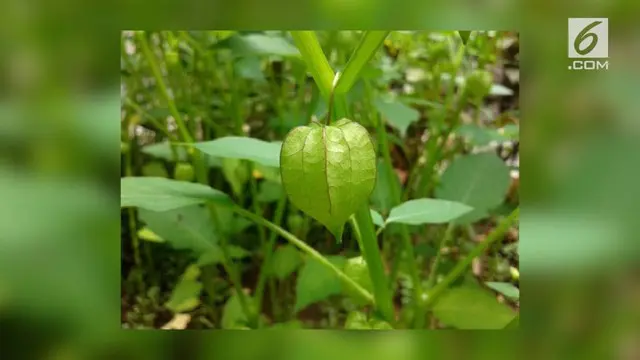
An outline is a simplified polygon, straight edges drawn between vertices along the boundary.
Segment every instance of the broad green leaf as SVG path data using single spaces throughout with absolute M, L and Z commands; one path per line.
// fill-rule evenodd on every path
M 223 158 L 222 163 L 222 171 L 225 178 L 231 186 L 233 191 L 236 196 L 242 194 L 244 190 L 244 186 L 250 178 L 251 174 L 250 175 L 248 164 L 244 160 L 240 160 L 235 158 Z
M 414 109 L 397 100 L 388 100 L 380 98 L 375 100 L 375 105 L 377 109 L 381 114 L 384 119 L 386 119 L 389 124 L 399 130 L 402 137 L 404 137 L 409 126 L 420 118 L 420 113 Z
M 197 265 L 202 266 L 218 264 L 224 264 L 224 254 L 222 250 L 219 245 L 213 245 L 211 249 L 205 252 L 198 258 Z M 251 255 L 248 251 L 240 247 L 233 245 L 227 245 L 227 249 L 232 260 L 245 258 Z
M 208 155 L 221 158 L 242 159 L 259 163 L 266 166 L 279 167 L 279 156 L 281 144 L 276 142 L 272 143 L 253 138 L 245 137 L 234 137 L 232 136 L 219 138 L 208 142 L 202 142 L 191 144 L 196 148 Z
M 400 188 L 401 186 L 400 181 L 396 173 L 393 169 L 389 169 L 389 167 L 384 160 L 380 159 L 378 162 L 376 183 L 371 197 L 371 201 L 374 207 L 383 213 L 388 214 L 394 204 L 393 187 L 398 191 L 394 193 L 400 193 Z
M 299 57 L 300 53 L 296 47 L 281 36 L 272 36 L 261 34 L 256 34 L 240 35 L 236 34 L 226 40 L 228 41 L 227 46 L 237 55 L 243 56 L 254 55 L 273 55 L 285 57 Z
M 237 60 L 234 65 L 235 69 L 239 76 L 245 79 L 253 80 L 257 82 L 262 83 L 266 82 L 266 79 L 262 71 L 262 66 L 260 58 L 256 57 L 244 57 Z
M 292 203 L 298 208 L 324 225 L 340 242 L 345 222 L 361 205 L 366 204 L 375 184 L 376 172 L 375 151 L 369 135 L 363 126 L 343 118 L 330 127 L 317 124 L 295 128 L 288 134 L 282 146 L 281 161 L 281 172 L 284 188 Z
M 341 73 L 334 90 L 336 94 L 346 94 L 352 87 L 361 71 L 370 60 L 382 44 L 389 32 L 390 31 L 366 31 L 363 36 L 358 46 L 350 57 L 345 69 Z
M 480 219 L 486 216 L 488 211 L 496 207 L 502 203 L 510 185 L 510 173 L 508 168 L 500 158 L 493 153 L 480 153 L 456 158 L 446 169 L 441 177 L 440 185 L 436 189 L 435 194 L 437 198 L 463 203 L 475 209 L 455 222 L 459 223 L 469 223 Z
M 361 256 L 348 259 L 344 267 L 345 274 L 369 292 L 373 292 L 373 285 L 369 274 L 369 270 L 366 262 L 362 256 Z M 350 287 L 343 284 L 343 292 L 348 295 L 360 305 L 366 305 L 366 303 L 361 302 L 362 300 L 359 295 L 354 293 L 355 291 Z
M 372 209 L 370 210 L 373 223 L 378 226 L 382 227 L 386 224 L 384 224 L 384 220 L 381 214 L 376 211 Z
M 455 131 L 458 135 L 462 136 L 473 145 L 478 146 L 483 146 L 487 145 L 493 141 L 499 142 L 503 142 L 510 139 L 501 132 L 501 131 L 489 128 L 484 127 L 474 124 L 466 124 L 461 126 Z
M 221 324 L 223 329 L 234 329 L 245 328 L 248 322 L 248 319 L 245 313 L 243 312 L 240 300 L 238 295 L 234 293 L 227 301 L 224 306 L 223 311 Z M 253 302 L 249 296 L 246 296 L 248 302 L 251 303 Z
M 294 309 L 297 312 L 303 309 L 309 305 L 326 299 L 330 296 L 340 294 L 342 289 L 342 283 L 335 273 L 330 269 L 324 266 L 316 260 L 309 258 L 305 263 L 298 276 L 296 287 L 296 301 Z M 328 260 L 332 262 L 336 267 L 342 269 L 346 262 L 346 258 L 339 256 L 329 256 Z
M 450 289 L 439 298 L 433 307 L 433 313 L 443 324 L 460 329 L 502 329 L 516 316 L 516 312 L 511 309 L 507 306 L 498 302 L 492 294 L 476 286 L 462 285 L 462 286 Z
M 284 190 L 281 184 L 271 181 L 266 181 L 260 182 L 258 194 L 257 193 L 256 200 L 260 202 L 272 202 L 280 200 L 285 195 Z
M 500 293 L 506 297 L 514 300 L 518 300 L 520 295 L 520 290 L 511 283 L 501 282 L 486 282 L 485 284 L 490 288 Z
M 216 237 L 215 230 L 211 222 L 207 209 L 198 205 L 193 205 L 163 212 L 156 212 L 144 209 L 139 210 L 139 219 L 146 224 L 148 229 L 162 238 L 173 247 L 177 249 L 189 249 L 193 251 L 197 254 L 201 254 L 216 249 L 215 245 L 219 241 Z
M 444 200 L 423 198 L 424 199 L 409 200 L 392 209 L 385 223 L 399 223 L 411 225 L 434 224 L 438 224 L 450 222 L 471 211 L 472 208 L 464 204 L 456 202 Z
M 200 303 L 200 295 L 203 285 L 196 279 L 200 276 L 200 271 L 198 267 L 194 265 L 190 265 L 186 270 L 181 277 L 181 278 L 173 290 L 170 298 L 165 305 L 166 307 L 175 313 L 180 313 L 190 311 L 197 307 Z
M 276 249 L 270 262 L 270 273 L 278 279 L 285 279 L 300 267 L 303 263 L 301 254 L 293 245 L 286 245 Z
M 232 203 L 229 197 L 224 193 L 205 185 L 201 184 L 173 180 L 164 178 L 152 177 L 125 177 L 121 179 L 121 207 L 136 207 L 153 211 L 165 211 L 202 203 L 209 201 L 223 205 L 231 205 Z

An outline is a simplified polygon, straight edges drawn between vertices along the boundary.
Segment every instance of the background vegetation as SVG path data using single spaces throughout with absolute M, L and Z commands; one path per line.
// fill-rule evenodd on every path
M 393 327 L 412 327 L 416 298 L 438 283 L 468 257 L 474 263 L 448 280 L 449 289 L 430 309 L 430 323 L 421 325 L 433 328 L 500 328 L 516 323 L 519 305 L 518 234 L 513 227 L 476 256 L 469 255 L 502 218 L 518 207 L 519 41 L 516 32 L 478 32 L 391 32 L 347 93 L 346 103 L 353 120 L 370 129 L 379 156 L 377 185 L 369 200 L 399 321 Z M 356 241 L 348 226 L 342 243 L 337 243 L 324 227 L 295 208 L 286 199 L 277 169 L 268 162 L 269 143 L 278 144 L 292 127 L 327 118 L 327 104 L 308 70 L 307 63 L 288 33 L 279 31 L 255 32 L 164 32 L 145 33 L 123 32 L 121 41 L 122 109 L 122 177 L 141 176 L 203 182 L 230 195 L 237 204 L 272 221 L 328 257 L 331 262 L 371 291 L 371 281 Z M 210 221 L 206 208 L 196 204 L 166 211 L 127 208 L 122 211 L 122 325 L 127 328 L 260 328 L 267 327 L 320 328 L 383 328 L 391 326 L 358 302 L 332 273 L 274 233 L 228 210 L 218 209 L 218 223 Z M 409 199 L 434 198 L 456 201 L 472 206 L 475 210 L 448 224 L 414 222 L 409 226 L 392 223 L 391 210 Z M 332 69 L 342 70 L 362 38 L 362 31 L 318 32 L 319 41 Z M 253 323 L 247 314 L 247 301 L 259 307 L 260 319 Z M 195 149 L 184 144 L 195 141 L 206 156 L 199 160 Z M 265 142 L 238 142 L 237 136 L 260 139 Z M 406 236 L 413 246 L 405 248 L 400 240 Z M 206 162 L 203 169 L 192 161 Z

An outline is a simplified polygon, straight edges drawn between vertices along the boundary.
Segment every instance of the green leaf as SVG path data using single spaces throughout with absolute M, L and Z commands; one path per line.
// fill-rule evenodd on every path
M 513 90 L 512 90 L 501 84 L 492 84 L 489 93 L 492 96 L 513 96 L 514 94 Z
M 257 139 L 246 137 L 224 137 L 210 141 L 191 144 L 204 153 L 216 157 L 247 160 L 259 163 L 266 166 L 279 167 L 279 156 L 281 144 L 276 142 L 271 143 Z
M 515 300 L 519 300 L 520 290 L 511 283 L 501 282 L 484 282 L 488 287 L 500 293 L 506 297 Z
M 246 328 L 248 321 L 248 319 L 245 313 L 243 312 L 240 300 L 238 295 L 234 293 L 227 301 L 224 306 L 223 311 L 221 324 L 223 329 L 231 329 Z M 251 298 L 247 295 L 247 300 L 252 303 Z
M 284 190 L 281 184 L 276 182 L 266 180 L 260 183 L 258 193 L 255 199 L 260 202 L 264 202 L 268 203 L 280 200 L 285 195 Z
M 464 285 L 449 290 L 440 297 L 433 307 L 433 313 L 443 324 L 460 329 L 503 329 L 517 314 L 504 304 L 500 304 L 492 294 L 476 286 Z
M 356 210 L 367 202 L 375 184 L 376 173 L 375 152 L 371 139 L 366 129 L 357 123 L 342 119 L 330 127 L 316 124 L 296 128 L 288 134 L 282 146 L 281 161 L 281 171 L 283 186 L 292 203 L 298 208 L 324 225 L 340 242 L 345 223 Z
M 440 183 L 435 192 L 437 198 L 463 203 L 475 209 L 455 222 L 459 223 L 469 223 L 480 219 L 486 216 L 488 211 L 500 205 L 503 201 L 510 185 L 510 176 L 509 169 L 499 157 L 493 153 L 482 153 L 459 157 L 452 162 L 442 174 Z
M 351 89 L 363 68 L 370 60 L 382 44 L 389 32 L 390 31 L 366 31 L 363 36 L 358 46 L 351 56 L 345 68 L 341 73 L 334 90 L 336 94 L 345 94 Z
M 231 205 L 232 203 L 229 197 L 224 193 L 205 185 L 195 183 L 179 181 L 164 178 L 152 177 L 125 177 L 121 179 L 121 207 L 136 207 L 153 211 L 164 211 L 201 203 L 208 201 L 223 205 Z
M 194 265 L 190 265 L 186 270 L 181 277 L 181 279 L 173 290 L 169 300 L 165 305 L 169 309 L 175 313 L 187 312 L 196 308 L 200 303 L 200 295 L 203 285 L 196 279 L 200 276 L 200 271 L 198 267 Z
M 274 253 L 270 263 L 270 274 L 281 280 L 286 278 L 299 268 L 303 263 L 301 254 L 293 245 L 286 245 L 278 248 Z
M 464 204 L 452 201 L 424 198 L 405 202 L 392 209 L 385 223 L 399 223 L 411 225 L 434 224 L 448 223 L 471 211 L 472 208 Z
M 240 56 L 263 55 L 273 55 L 285 57 L 299 57 L 300 53 L 296 47 L 280 36 L 273 36 L 261 34 L 253 34 L 243 35 L 235 34 L 235 35 L 227 39 L 224 45 L 228 46 L 235 54 Z
M 207 209 L 198 205 L 184 207 L 163 212 L 156 212 L 144 209 L 139 209 L 139 217 L 141 221 L 147 224 L 147 228 L 162 238 L 172 246 L 177 249 L 189 249 L 198 254 L 204 253 L 215 249 L 214 246 L 218 241 L 215 235 L 215 230 L 211 222 Z
M 224 254 L 222 250 L 219 245 L 213 245 L 213 247 L 205 252 L 198 258 L 197 265 L 202 267 L 203 266 L 219 264 L 224 264 Z M 251 255 L 248 251 L 243 248 L 233 245 L 227 245 L 227 249 L 232 260 L 240 259 L 248 257 Z
M 162 243 L 166 241 L 163 239 L 148 228 L 144 228 L 140 229 L 137 234 L 140 239 L 152 242 Z
M 396 173 L 393 169 L 389 169 L 390 167 L 382 158 L 378 162 L 376 183 L 371 197 L 372 205 L 383 213 L 387 214 L 391 209 L 395 203 L 393 195 L 395 193 L 400 193 L 400 188 L 401 186 L 400 181 Z M 393 192 L 393 187 L 395 187 L 397 191 Z
M 352 279 L 366 290 L 373 293 L 373 286 L 366 261 L 362 256 L 361 256 L 348 259 L 344 267 L 345 274 Z M 355 290 L 343 284 L 343 292 L 348 295 L 359 305 L 366 305 L 367 303 L 362 301 L 362 298 L 357 294 L 355 294 Z
M 384 220 L 381 214 L 376 211 L 372 209 L 370 210 L 373 223 L 378 226 L 383 227 L 385 226 Z
M 235 195 L 237 196 L 243 193 L 244 189 L 244 186 L 250 178 L 250 174 L 249 169 L 245 161 L 233 158 L 224 158 L 222 161 L 222 170 L 223 174 L 230 185 Z
M 236 71 L 240 77 L 246 79 L 253 80 L 260 83 L 265 83 L 266 79 L 262 71 L 262 66 L 260 58 L 256 57 L 243 57 L 235 62 L 234 66 Z
M 384 118 L 388 121 L 388 123 L 400 131 L 400 135 L 404 137 L 409 126 L 420 118 L 420 113 L 416 110 L 397 100 L 386 100 L 381 98 L 375 99 L 375 106 L 382 116 Z
M 497 130 L 479 126 L 475 124 L 466 124 L 459 127 L 455 132 L 460 136 L 462 136 L 468 140 L 472 145 L 479 146 L 483 146 L 487 145 L 493 141 L 499 142 L 503 142 L 509 140 L 509 138 L 501 133 Z
M 170 147 L 170 143 L 167 141 L 146 145 L 141 148 L 141 152 L 150 156 L 151 156 L 168 161 L 174 161 L 173 154 Z M 188 156 L 186 148 L 180 146 L 176 146 L 176 151 L 178 155 L 178 161 L 188 161 Z
M 297 278 L 295 312 L 299 311 L 311 304 L 324 300 L 333 295 L 340 294 L 342 290 L 342 283 L 334 272 L 314 259 L 311 258 L 306 261 Z M 328 260 L 341 270 L 345 266 L 346 258 L 339 256 L 328 256 Z

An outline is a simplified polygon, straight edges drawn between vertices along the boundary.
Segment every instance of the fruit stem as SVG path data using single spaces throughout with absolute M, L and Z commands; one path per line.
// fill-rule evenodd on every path
M 337 83 L 341 73 L 340 72 L 336 72 L 330 92 L 329 99 L 327 118 L 326 125 L 330 125 L 332 116 L 334 100 L 334 97 L 335 87 Z

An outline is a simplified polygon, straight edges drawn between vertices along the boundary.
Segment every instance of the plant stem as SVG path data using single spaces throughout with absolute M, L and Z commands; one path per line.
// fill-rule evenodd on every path
M 442 255 L 442 251 L 445 246 L 449 243 L 452 237 L 455 227 L 452 221 L 448 226 L 442 239 L 437 251 L 436 256 L 432 265 L 427 283 L 427 288 L 432 288 L 436 282 L 437 270 L 440 264 Z
M 278 233 L 272 230 L 265 250 L 265 256 L 260 271 L 255 293 L 255 299 L 258 309 L 262 309 L 262 303 L 264 294 L 264 290 L 268 277 L 268 271 L 270 268 L 270 262 Z M 282 197 L 277 204 L 274 217 L 275 225 L 279 225 L 282 220 L 286 203 L 286 197 Z
M 383 317 L 389 322 L 395 323 L 395 314 L 392 301 L 392 295 L 389 289 L 388 280 L 384 268 L 380 251 L 378 245 L 377 239 L 375 235 L 369 207 L 366 204 L 356 211 L 354 218 L 356 225 L 354 229 L 360 245 L 363 256 L 367 264 L 373 287 L 377 307 Z
M 233 210 L 239 215 L 245 217 L 259 225 L 266 227 L 281 236 L 293 245 L 324 266 L 332 270 L 344 284 L 348 285 L 360 295 L 362 299 L 374 305 L 376 302 L 372 294 L 362 287 L 333 264 L 321 254 L 298 238 L 275 224 L 240 207 L 234 205 Z
M 428 309 L 434 304 L 437 297 L 441 295 L 448 287 L 452 283 L 465 272 L 468 267 L 472 264 L 473 259 L 483 254 L 485 250 L 489 248 L 494 243 L 502 239 L 505 233 L 509 230 L 512 225 L 519 218 L 519 206 L 507 217 L 503 219 L 497 227 L 488 235 L 484 241 L 476 246 L 462 261 L 458 262 L 454 268 L 447 275 L 442 281 L 428 291 L 426 299 L 423 306 Z
M 170 112 L 174 118 L 184 142 L 188 143 L 192 143 L 194 139 L 189 132 L 178 111 L 172 96 L 170 95 L 159 68 L 147 41 L 144 33 L 140 31 L 136 33 L 137 37 L 154 76 L 158 87 L 166 102 Z M 250 310 L 246 295 L 242 289 L 240 275 L 228 252 L 226 236 L 220 232 L 219 220 L 214 206 L 209 204 L 209 210 L 212 221 L 220 239 L 220 243 L 224 258 L 223 265 L 239 297 L 239 300 L 243 311 L 247 317 L 256 319 L 258 315 L 254 315 Z M 197 177 L 199 182 L 206 185 L 208 184 L 208 178 L 203 158 L 199 152 L 190 149 L 192 156 Z

